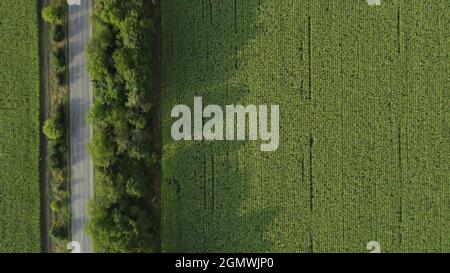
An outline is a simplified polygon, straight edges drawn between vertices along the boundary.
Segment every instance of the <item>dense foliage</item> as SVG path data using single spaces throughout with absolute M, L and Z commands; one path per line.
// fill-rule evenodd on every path
M 60 23 L 61 16 L 60 15 L 61 11 L 58 8 L 58 7 L 51 5 L 44 7 L 42 11 L 42 17 L 45 22 L 52 24 L 57 24 L 59 21 Z
M 41 248 L 41 239 L 39 165 L 39 138 L 40 134 L 39 107 L 39 70 L 37 8 L 35 0 L 1 0 L 0 5 L 0 145 L 0 252 L 39 252 Z
M 57 140 L 61 138 L 62 136 L 62 129 L 55 118 L 54 117 L 45 121 L 43 129 L 44 134 L 46 135 L 49 140 Z
M 155 238 L 153 221 L 159 221 L 152 216 L 151 204 L 152 196 L 151 188 L 152 178 L 149 170 L 155 163 L 156 157 L 152 151 L 152 130 L 150 122 L 152 116 L 153 68 L 152 54 L 153 50 L 153 5 L 151 0 L 98 0 L 95 5 L 93 14 L 94 34 L 88 50 L 89 70 L 94 86 L 94 104 L 89 116 L 90 121 L 94 128 L 94 137 L 89 149 L 96 169 L 95 186 L 95 197 L 91 207 L 88 229 L 97 251 L 116 252 L 148 252 L 154 249 Z

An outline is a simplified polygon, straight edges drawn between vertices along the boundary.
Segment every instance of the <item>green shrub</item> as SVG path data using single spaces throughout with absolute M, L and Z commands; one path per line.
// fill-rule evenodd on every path
M 52 29 L 52 38 L 54 42 L 60 42 L 64 40 L 65 38 L 65 30 L 63 26 L 61 25 L 57 25 L 53 28 Z
M 145 185 L 143 182 L 132 178 L 127 181 L 126 188 L 126 193 L 131 197 L 136 198 L 140 198 L 144 197 L 145 191 Z
M 59 212 L 61 208 L 60 202 L 59 202 L 55 200 L 51 202 L 50 207 L 51 211 L 54 212 Z
M 60 142 L 51 141 L 49 144 L 48 149 L 48 154 L 50 166 L 53 169 L 60 169 L 64 168 L 65 161 L 65 157 L 64 155 L 66 151 L 65 146 Z
M 47 138 L 51 140 L 57 140 L 62 137 L 62 130 L 61 126 L 56 119 L 52 118 L 46 120 L 43 127 L 43 131 Z
M 65 225 L 61 225 L 61 226 L 54 227 L 51 231 L 51 235 L 55 238 L 61 240 L 68 239 L 68 234 L 69 236 L 68 229 Z
M 61 71 L 56 74 L 57 82 L 60 87 L 64 87 L 66 84 L 66 73 L 65 71 Z
M 61 22 L 61 15 L 60 11 L 57 7 L 49 5 L 45 7 L 44 7 L 42 11 L 42 17 L 45 22 L 52 24 L 57 24 Z
M 52 56 L 52 64 L 57 67 L 57 68 L 62 69 L 65 67 L 66 63 L 66 53 L 65 48 L 58 48 L 54 50 Z

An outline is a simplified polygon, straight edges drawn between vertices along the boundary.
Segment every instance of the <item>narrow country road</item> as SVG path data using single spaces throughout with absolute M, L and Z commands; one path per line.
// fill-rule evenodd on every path
M 81 6 L 69 6 L 69 58 L 70 88 L 70 144 L 71 178 L 71 225 L 72 241 L 80 243 L 82 253 L 89 253 L 93 252 L 92 242 L 85 232 L 85 227 L 87 222 L 88 204 L 89 200 L 93 198 L 93 165 L 87 150 L 92 137 L 92 127 L 86 122 L 86 117 L 92 104 L 93 98 L 92 85 L 88 76 L 85 49 L 90 38 L 91 34 L 90 16 L 91 12 L 91 0 L 81 0 Z

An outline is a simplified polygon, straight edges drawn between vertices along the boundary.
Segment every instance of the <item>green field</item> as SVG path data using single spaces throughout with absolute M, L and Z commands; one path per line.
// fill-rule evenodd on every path
M 0 146 L 0 252 L 37 252 L 41 251 L 40 218 L 39 154 L 39 71 L 37 9 L 35 0 L 1 0 L 0 6 Z
M 365 0 L 334 1 L 324 0 L 200 0 L 196 1 L 164 0 L 162 5 L 163 51 L 163 114 L 162 249 L 169 252 L 267 252 L 368 252 L 366 246 L 369 241 L 379 241 L 382 252 L 450 252 L 450 2 L 446 0 L 382 0 L 382 6 L 369 6 Z M 271 153 L 260 152 L 259 142 L 174 142 L 169 132 L 175 119 L 170 118 L 171 108 L 179 103 L 192 106 L 195 96 L 203 96 L 204 104 L 280 105 L 280 149 Z

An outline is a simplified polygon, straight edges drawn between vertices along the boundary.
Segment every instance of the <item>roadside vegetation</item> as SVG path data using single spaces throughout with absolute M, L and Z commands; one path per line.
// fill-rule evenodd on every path
M 42 13 L 42 17 L 49 25 L 49 33 L 48 42 L 50 53 L 49 79 L 50 83 L 50 118 L 44 122 L 43 131 L 48 139 L 48 154 L 49 182 L 50 228 L 49 229 L 51 245 L 50 251 L 55 252 L 66 252 L 66 246 L 70 238 L 70 174 L 68 158 L 68 132 L 69 128 L 68 109 L 68 75 L 67 32 L 68 12 L 66 0 L 50 0 L 48 6 L 44 7 Z
M 154 8 L 152 0 L 98 0 L 95 4 L 92 21 L 94 30 L 93 37 L 88 50 L 89 70 L 94 87 L 94 104 L 89 116 L 94 132 L 93 140 L 90 146 L 90 151 L 95 167 L 95 197 L 91 205 L 88 227 L 88 231 L 92 238 L 95 250 L 101 252 L 151 252 L 155 250 L 157 237 L 156 229 L 159 225 L 159 216 L 155 216 L 151 203 L 156 197 L 151 183 L 156 183 L 156 179 L 152 178 L 152 169 L 159 160 L 154 152 L 151 120 L 157 109 L 154 108 L 154 63 L 152 57 L 154 38 L 154 24 L 153 20 Z
M 41 214 L 39 174 L 40 135 L 40 124 L 39 49 L 37 6 L 35 0 L 1 0 L 0 5 L 0 146 L 0 252 L 41 252 Z

